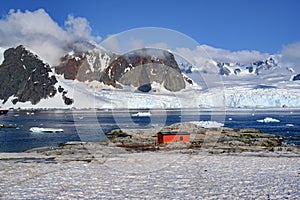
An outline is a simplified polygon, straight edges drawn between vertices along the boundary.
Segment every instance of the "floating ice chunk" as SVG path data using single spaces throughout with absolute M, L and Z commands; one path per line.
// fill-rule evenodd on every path
M 200 126 L 204 128 L 217 128 L 225 126 L 223 125 L 225 124 L 214 121 L 192 121 L 189 123 L 192 123 L 196 125 Z
M 54 133 L 63 132 L 64 130 L 60 128 L 46 128 L 36 127 L 32 127 L 29 129 L 31 132 L 38 133 Z
M 295 126 L 293 125 L 295 124 L 286 124 L 286 126 L 291 127 Z
M 139 113 L 135 113 L 130 116 L 134 117 L 150 117 L 152 114 L 149 112 L 137 112 Z
M 280 120 L 269 117 L 265 117 L 264 119 L 260 120 L 256 120 L 257 122 L 264 123 L 278 122 L 280 122 Z

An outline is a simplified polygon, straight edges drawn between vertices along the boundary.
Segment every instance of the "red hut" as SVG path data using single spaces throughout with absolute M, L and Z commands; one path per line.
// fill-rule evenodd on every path
M 158 143 L 159 144 L 163 144 L 173 142 L 184 142 L 189 143 L 190 141 L 190 133 L 186 132 L 179 132 L 173 131 L 171 132 L 161 132 L 157 133 Z

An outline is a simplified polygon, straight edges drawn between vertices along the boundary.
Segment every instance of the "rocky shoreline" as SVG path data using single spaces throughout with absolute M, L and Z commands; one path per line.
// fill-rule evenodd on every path
M 96 160 L 105 162 L 106 159 L 124 154 L 147 152 L 171 152 L 185 154 L 219 154 L 242 155 L 273 156 L 283 156 L 300 157 L 300 147 L 295 145 L 290 145 L 282 143 L 282 138 L 276 135 L 263 133 L 255 129 L 233 129 L 224 127 L 214 128 L 204 128 L 198 125 L 191 123 L 178 123 L 165 127 L 160 131 L 188 131 L 191 135 L 191 143 L 175 142 L 164 144 L 157 144 L 156 133 L 161 130 L 155 129 L 150 129 L 138 130 L 134 129 L 122 130 L 114 130 L 108 133 L 107 141 L 101 142 L 68 142 L 57 147 L 42 147 L 29 150 L 23 153 L 2 153 L 1 160 L 33 160 L 49 162 L 57 162 L 80 161 L 90 162 Z

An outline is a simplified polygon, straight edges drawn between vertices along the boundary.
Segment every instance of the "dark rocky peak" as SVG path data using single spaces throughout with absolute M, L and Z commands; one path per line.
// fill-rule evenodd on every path
M 242 63 L 236 63 L 220 62 L 222 61 L 217 62 L 217 66 L 219 69 L 219 74 L 222 75 L 226 75 L 226 76 L 234 74 L 237 75 L 241 73 L 242 71 L 246 71 L 250 74 L 254 74 L 258 75 L 272 69 L 275 69 L 278 65 L 275 59 L 271 57 L 269 57 L 269 58 L 265 60 L 261 60 L 253 62 L 247 65 Z
M 6 65 L 11 63 L 12 62 L 18 62 L 18 63 L 23 65 L 23 69 L 25 67 L 28 67 L 29 71 L 31 69 L 33 70 L 35 66 L 33 66 L 31 65 L 32 59 L 41 60 L 38 56 L 32 53 L 23 46 L 21 45 L 19 45 L 19 46 L 15 48 L 11 48 L 7 49 L 4 53 L 4 59 L 3 64 Z
M 105 69 L 106 79 L 110 81 L 109 83 L 115 86 L 118 82 L 124 85 L 131 85 L 138 88 L 140 91 L 147 92 L 151 90 L 151 84 L 154 82 L 162 84 L 165 89 L 172 91 L 177 91 L 181 90 L 185 88 L 185 80 L 177 63 L 175 59 L 173 54 L 168 51 L 158 49 L 145 48 L 133 51 L 120 56 L 117 58 Z M 101 80 L 104 82 L 106 80 Z
M 278 66 L 275 60 L 271 57 L 269 58 L 264 61 L 258 61 L 253 63 L 253 64 L 256 68 L 255 73 L 258 75 L 262 72 L 260 71 L 267 70 L 274 68 Z
M 120 56 L 113 61 L 105 70 L 105 71 L 109 76 L 110 78 L 115 80 L 119 80 L 122 75 L 128 71 L 138 66 L 140 66 L 148 64 L 161 64 L 169 67 L 179 72 L 180 72 L 180 68 L 178 66 L 173 54 L 167 51 L 163 50 L 147 48 L 142 48 L 144 49 L 135 50 L 133 51 Z
M 226 76 L 230 75 L 231 72 L 229 68 L 230 64 L 231 63 L 217 62 L 217 66 L 219 69 L 219 74 L 222 75 L 226 75 Z
M 56 89 L 54 86 L 57 81 L 54 75 L 50 75 L 51 70 L 50 66 L 42 61 L 37 55 L 35 55 L 25 48 L 24 46 L 20 45 L 19 47 L 7 49 L 4 53 L 4 60 L 0 67 L 0 99 L 2 99 L 4 104 L 10 97 L 14 96 L 13 103 L 30 101 L 32 104 L 36 104 L 43 98 L 53 97 L 56 93 Z

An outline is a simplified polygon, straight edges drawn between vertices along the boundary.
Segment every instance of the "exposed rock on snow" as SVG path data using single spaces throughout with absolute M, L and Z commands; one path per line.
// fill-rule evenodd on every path
M 296 81 L 300 80 L 300 74 L 296 74 L 298 75 L 293 76 L 292 80 L 295 81 Z

